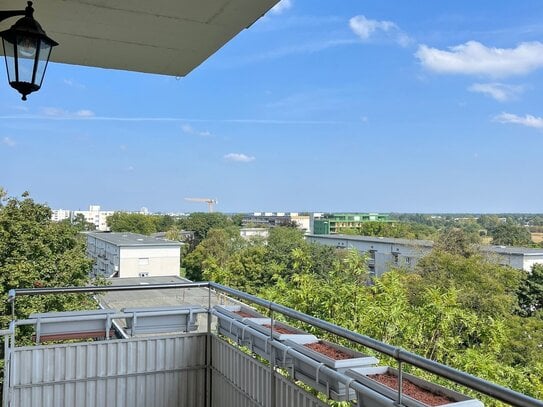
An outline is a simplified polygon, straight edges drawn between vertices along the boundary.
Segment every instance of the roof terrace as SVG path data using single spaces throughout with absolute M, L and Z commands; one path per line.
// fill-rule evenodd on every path
M 61 406 L 65 405 L 112 406 L 326 406 L 328 400 L 346 400 L 364 407 L 445 405 L 483 406 L 477 398 L 484 395 L 514 406 L 543 407 L 543 402 L 344 328 L 283 306 L 213 282 L 183 283 L 88 287 L 77 287 L 10 290 L 9 300 L 14 311 L 18 297 L 77 293 L 97 296 L 108 293 L 154 290 L 191 290 L 195 304 L 163 307 L 100 309 L 77 312 L 34 314 L 23 320 L 12 320 L 9 329 L 1 332 L 5 341 L 4 406 Z M 31 326 L 32 346 L 21 346 L 19 333 Z M 441 384 L 445 378 L 450 385 L 444 386 L 415 376 L 417 372 L 430 372 Z

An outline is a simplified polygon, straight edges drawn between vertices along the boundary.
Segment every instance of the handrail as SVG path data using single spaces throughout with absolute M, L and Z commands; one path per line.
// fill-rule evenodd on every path
M 18 289 L 10 290 L 8 301 L 13 302 L 17 296 L 54 294 L 85 293 L 157 289 L 194 288 L 207 288 L 216 290 L 235 297 L 266 308 L 270 310 L 325 330 L 329 332 L 392 357 L 399 361 L 408 363 L 414 366 L 482 393 L 500 401 L 519 407 L 543 407 L 543 401 L 530 397 L 526 395 L 474 376 L 399 348 L 358 333 L 346 329 L 339 326 L 302 313 L 290 308 L 214 282 L 195 282 L 191 283 L 177 283 L 138 285 L 69 287 L 24 289 Z

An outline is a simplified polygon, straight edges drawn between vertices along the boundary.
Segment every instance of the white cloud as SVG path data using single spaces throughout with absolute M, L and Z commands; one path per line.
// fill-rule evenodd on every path
M 4 136 L 2 140 L 2 144 L 3 144 L 9 147 L 13 147 L 17 144 L 16 143 L 14 140 L 7 136 Z
M 522 125 L 528 127 L 539 129 L 543 129 L 543 118 L 530 115 L 520 116 L 513 114 L 504 112 L 494 117 L 494 121 L 506 124 L 517 124 Z
M 514 85 L 509 85 L 501 83 L 475 83 L 467 89 L 472 92 L 481 93 L 491 97 L 498 101 L 503 102 L 513 99 L 522 93 L 524 89 L 522 86 Z
M 382 21 L 368 19 L 362 15 L 352 17 L 349 21 L 349 25 L 352 31 L 363 41 L 368 41 L 373 36 L 378 33 L 384 33 L 386 36 L 391 38 L 400 45 L 404 47 L 409 45 L 413 40 L 406 34 L 393 22 L 384 20 Z
M 92 117 L 96 114 L 92 111 L 87 109 L 83 109 L 81 110 L 77 110 L 79 111 L 75 112 L 75 116 L 80 117 Z
M 208 137 L 212 136 L 212 133 L 206 130 L 207 131 L 200 131 L 195 129 L 190 125 L 186 123 L 181 125 L 181 130 L 186 134 L 199 136 L 204 137 Z
M 224 159 L 228 161 L 238 162 L 242 162 L 247 163 L 255 160 L 256 158 L 253 156 L 248 156 L 244 154 L 240 153 L 229 153 L 224 156 Z
M 87 109 L 83 109 L 73 112 L 68 111 L 60 108 L 52 107 L 46 107 L 41 109 L 41 113 L 46 116 L 57 118 L 90 118 L 95 116 L 95 113 L 92 111 Z
M 282 0 L 274 6 L 270 11 L 273 14 L 281 14 L 292 7 L 293 5 L 293 1 L 291 0 Z
M 419 59 L 423 66 L 432 71 L 439 73 L 451 74 L 484 75 L 494 77 L 502 77 L 526 74 L 543 67 L 543 43 L 537 42 L 527 42 L 519 44 L 516 48 L 500 48 L 488 47 L 476 41 L 470 41 L 463 44 L 451 47 L 447 50 L 441 50 L 424 45 L 420 45 L 415 55 Z
M 75 88 L 84 89 L 85 87 L 86 86 L 79 83 L 72 79 L 66 78 L 63 81 L 64 84 L 71 87 Z

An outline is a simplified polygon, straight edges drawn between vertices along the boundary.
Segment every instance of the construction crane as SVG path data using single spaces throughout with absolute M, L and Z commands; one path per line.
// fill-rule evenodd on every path
M 203 202 L 208 204 L 208 212 L 210 213 L 214 212 L 214 205 L 218 203 L 219 202 L 215 199 L 207 198 L 185 198 L 186 201 L 197 202 Z

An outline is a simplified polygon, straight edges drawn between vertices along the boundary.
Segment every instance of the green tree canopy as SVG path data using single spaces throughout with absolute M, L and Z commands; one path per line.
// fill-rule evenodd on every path
M 492 235 L 493 237 L 492 244 L 498 245 L 515 246 L 531 246 L 533 243 L 530 233 L 528 229 L 511 221 L 509 221 L 499 225 L 493 230 Z

